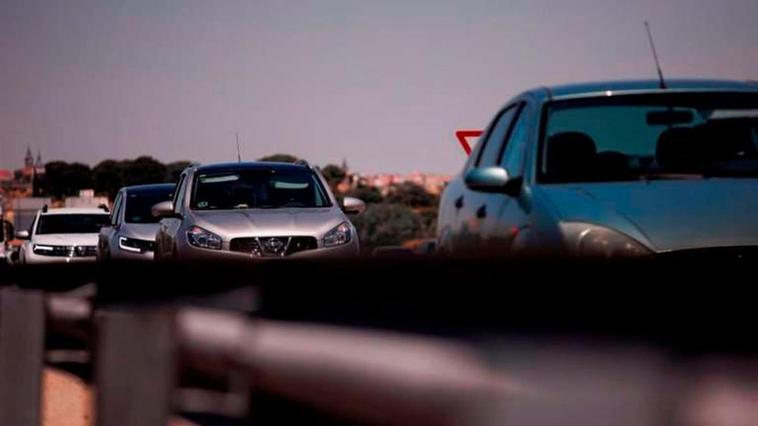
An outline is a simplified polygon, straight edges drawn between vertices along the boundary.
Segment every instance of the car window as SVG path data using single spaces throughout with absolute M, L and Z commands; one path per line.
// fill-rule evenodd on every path
M 669 179 L 721 177 L 752 178 L 758 176 L 758 118 L 758 96 L 753 94 L 717 93 L 665 93 L 594 98 L 556 102 L 549 106 L 544 136 L 542 140 L 541 181 L 556 183 L 622 181 L 645 179 Z
M 514 116 L 517 110 L 516 106 L 510 106 L 502 112 L 496 122 L 487 136 L 476 163 L 477 167 L 488 167 L 497 165 L 503 144 L 508 134 Z
M 171 199 L 173 190 L 160 189 L 162 190 L 152 190 L 133 193 L 128 193 L 124 201 L 124 221 L 127 223 L 156 223 L 160 221 L 160 218 L 157 218 L 152 215 L 152 207 L 156 204 Z
M 111 219 L 111 224 L 114 226 L 118 225 L 119 221 L 121 204 L 122 204 L 122 194 L 123 193 L 119 192 L 114 201 Z
M 36 235 L 47 234 L 70 234 L 93 233 L 98 233 L 102 227 L 107 225 L 109 221 L 109 215 L 105 214 L 47 214 L 39 217 L 36 229 Z
M 502 158 L 500 162 L 501 167 L 505 168 L 511 176 L 521 176 L 523 173 L 524 156 L 526 151 L 527 119 L 527 112 L 526 107 L 521 107 L 517 118 L 508 138 Z
M 175 213 L 180 213 L 182 209 L 182 205 L 184 200 L 184 196 L 186 184 L 186 174 L 182 174 L 176 188 L 177 188 L 173 196 L 173 200 L 174 210 Z
M 264 208 L 298 208 L 329 207 L 330 203 L 325 192 L 315 174 L 310 171 L 269 169 L 232 171 L 226 173 L 200 174 L 196 176 L 190 208 L 200 210 Z

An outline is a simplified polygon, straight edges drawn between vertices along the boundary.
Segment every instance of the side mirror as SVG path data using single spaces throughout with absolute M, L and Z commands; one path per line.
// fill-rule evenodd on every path
M 520 190 L 523 179 L 519 177 L 513 178 L 509 177 L 508 173 L 504 168 L 498 167 L 484 167 L 482 168 L 475 168 L 469 171 L 465 176 L 464 180 L 467 187 L 474 191 L 493 193 L 500 193 L 513 196 L 518 195 Z
M 167 201 L 163 201 L 156 204 L 152 206 L 151 211 L 152 215 L 157 218 L 164 218 L 175 217 L 174 210 L 174 206 L 172 201 L 168 200 Z
M 23 231 L 17 231 L 15 235 L 17 239 L 23 240 L 27 240 L 30 239 L 30 235 L 29 231 L 25 230 L 21 230 Z
M 345 213 L 352 214 L 360 214 L 364 211 L 366 207 L 365 202 L 357 198 L 351 197 L 344 197 L 342 205 L 342 209 Z

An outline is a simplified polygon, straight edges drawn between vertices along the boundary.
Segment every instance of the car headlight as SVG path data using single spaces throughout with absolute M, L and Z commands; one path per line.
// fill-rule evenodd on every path
M 36 254 L 49 254 L 53 252 L 55 247 L 48 245 L 34 244 L 33 247 L 33 252 Z
M 561 230 L 571 252 L 580 256 L 609 258 L 612 257 L 630 257 L 641 256 L 652 254 L 652 251 L 636 240 L 615 230 L 595 225 L 584 223 L 569 222 L 560 224 Z
M 141 253 L 154 250 L 154 243 L 150 241 L 143 240 L 130 238 L 122 236 L 120 236 L 118 242 L 119 249 L 124 251 L 137 253 Z
M 190 245 L 201 248 L 219 250 L 222 248 L 222 238 L 219 236 L 211 232 L 197 226 L 194 226 L 187 230 L 187 238 Z
M 325 234 L 324 239 L 324 247 L 330 247 L 342 245 L 350 242 L 352 237 L 351 227 L 348 222 L 343 222 Z

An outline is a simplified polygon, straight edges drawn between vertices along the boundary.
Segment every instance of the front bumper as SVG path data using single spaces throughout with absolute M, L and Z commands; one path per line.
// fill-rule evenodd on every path
M 91 263 L 96 261 L 96 256 L 50 256 L 38 255 L 32 252 L 26 252 L 24 258 L 25 264 L 57 264 L 80 263 Z
M 284 257 L 263 257 L 255 256 L 251 253 L 247 253 L 231 251 L 226 249 L 218 250 L 205 249 L 192 246 L 185 242 L 177 246 L 177 260 L 186 261 L 196 260 L 203 261 L 233 261 L 256 260 L 283 259 L 330 259 L 349 258 L 358 256 L 360 248 L 359 243 L 357 239 L 353 239 L 348 243 L 343 245 L 332 247 L 320 247 L 295 253 Z
M 130 252 L 123 250 L 118 247 L 116 247 L 111 250 L 110 255 L 110 260 L 127 261 L 152 261 L 154 258 L 154 251 L 145 251 L 140 253 L 134 252 Z

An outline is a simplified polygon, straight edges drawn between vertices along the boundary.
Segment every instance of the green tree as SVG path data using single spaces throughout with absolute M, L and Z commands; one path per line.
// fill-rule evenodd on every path
M 346 195 L 352 197 L 358 198 L 362 200 L 368 204 L 374 204 L 383 202 L 383 197 L 379 189 L 373 186 L 360 185 L 355 188 L 351 189 Z
M 328 164 L 321 169 L 321 173 L 327 181 L 331 189 L 334 191 L 337 185 L 344 180 L 347 176 L 347 171 L 341 167 L 333 164 Z
M 403 204 L 369 204 L 366 211 L 352 220 L 358 231 L 362 246 L 368 248 L 383 245 L 397 245 L 407 240 L 419 237 L 423 226 L 421 218 L 411 209 Z
M 124 176 L 124 182 L 126 186 L 159 183 L 164 182 L 167 174 L 167 169 L 164 164 L 148 156 L 142 156 L 130 161 L 123 161 L 122 164 Z
M 112 200 L 120 188 L 124 186 L 124 171 L 121 162 L 110 159 L 98 163 L 93 169 L 94 188 L 97 193 L 102 194 L 107 194 Z
M 170 183 L 177 183 L 181 174 L 191 163 L 190 161 L 176 161 L 166 164 L 167 173 L 165 178 L 165 182 Z
M 59 198 L 78 195 L 79 190 L 91 188 L 93 183 L 93 177 L 92 172 L 87 165 L 80 163 L 68 163 L 61 161 L 54 161 L 46 164 L 44 178 L 40 180 L 40 184 L 45 193 L 55 198 Z
M 299 158 L 289 154 L 283 154 L 279 153 L 277 154 L 270 155 L 258 159 L 258 161 L 273 162 L 282 162 L 293 163 L 299 160 Z
M 404 204 L 408 206 L 416 208 L 423 207 L 430 207 L 435 206 L 438 202 L 437 197 L 429 193 L 421 186 L 412 182 L 406 182 L 394 185 L 390 188 L 386 198 L 386 202 Z

